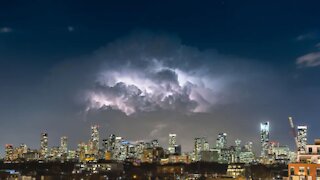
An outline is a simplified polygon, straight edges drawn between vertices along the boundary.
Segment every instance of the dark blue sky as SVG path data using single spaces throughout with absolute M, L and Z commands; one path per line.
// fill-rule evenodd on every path
M 91 86 L 68 83 L 77 81 L 80 73 L 86 80 L 86 84 L 96 81 L 88 78 L 101 71 L 111 71 L 107 68 L 103 69 L 102 64 L 117 67 L 123 65 L 121 60 L 134 64 L 141 60 L 130 60 L 131 53 L 138 54 L 139 50 L 130 46 L 136 40 L 142 44 L 141 57 L 147 54 L 151 57 L 160 59 L 168 68 L 179 69 L 191 74 L 192 70 L 202 72 L 200 76 L 204 76 L 205 72 L 215 77 L 223 77 L 222 81 L 242 77 L 242 80 L 232 80 L 232 85 L 226 85 L 221 97 L 246 97 L 235 102 L 220 103 L 210 102 L 210 110 L 205 111 L 210 115 L 195 114 L 196 118 L 204 119 L 216 127 L 211 134 L 204 134 L 214 139 L 222 118 L 229 119 L 230 124 L 249 121 L 257 124 L 264 120 L 270 120 L 276 127 L 274 131 L 285 144 L 292 144 L 290 135 L 280 133 L 288 130 L 286 117 L 290 115 L 297 117 L 297 123 L 306 123 L 314 127 L 318 125 L 320 91 L 320 49 L 317 45 L 320 41 L 320 1 L 287 0 L 279 1 L 274 0 L 264 1 L 250 0 L 238 1 L 226 0 L 196 1 L 74 1 L 67 0 L 61 1 L 46 0 L 24 1 L 5 0 L 0 2 L 0 121 L 4 124 L 0 130 L 8 134 L 0 139 L 0 143 L 18 143 L 24 141 L 20 136 L 24 136 L 31 146 L 37 147 L 38 136 L 43 129 L 49 131 L 56 140 L 51 140 L 57 142 L 58 136 L 69 131 L 57 127 L 49 128 L 53 124 L 69 121 L 70 127 L 76 123 L 80 128 L 85 129 L 92 121 L 87 117 L 85 122 L 73 117 L 80 112 L 83 104 L 77 102 L 77 94 Z M 161 53 L 152 48 L 145 52 L 149 45 L 153 47 L 150 38 L 156 43 L 170 44 L 173 48 L 188 47 L 182 54 L 187 57 L 194 55 L 194 57 L 186 60 L 176 60 L 168 62 L 162 59 L 176 59 L 176 53 L 167 54 L 170 48 Z M 166 118 L 181 122 L 181 111 L 176 114 L 150 123 L 150 130 L 163 121 L 170 124 Z M 134 49 L 127 54 L 113 55 L 113 51 L 128 52 L 120 47 L 122 46 Z M 74 131 L 68 135 L 75 139 L 86 137 L 86 131 L 81 136 Z M 138 139 L 146 135 L 133 132 L 125 135 Z M 121 123 L 115 125 L 112 131 L 122 133 Z M 315 128 L 310 128 L 311 139 L 318 136 Z M 110 62 L 107 57 L 116 57 L 120 63 Z M 250 140 L 248 135 L 235 132 L 234 134 Z M 208 121 L 216 114 L 219 118 L 213 122 Z M 142 120 L 147 116 L 144 112 L 139 112 Z M 64 109 L 55 108 L 61 104 L 65 105 Z M 96 113 L 93 118 L 106 116 Z M 122 117 L 111 112 L 115 119 Z M 197 123 L 190 120 L 189 127 Z M 91 55 L 103 56 L 102 60 Z M 164 133 L 159 137 L 167 137 L 164 129 Z M 193 142 L 191 138 L 182 141 Z M 227 130 L 232 135 L 233 128 Z M 188 65 L 180 67 L 179 63 Z M 167 128 L 168 133 L 174 129 Z M 241 114 L 245 117 L 237 119 Z M 21 135 L 15 132 L 21 130 Z M 228 113 L 235 113 L 229 117 Z M 242 110 L 239 106 L 247 108 Z M 197 136 L 196 131 L 192 136 Z M 129 114 L 128 119 L 133 118 Z M 131 67 L 126 71 L 131 71 Z

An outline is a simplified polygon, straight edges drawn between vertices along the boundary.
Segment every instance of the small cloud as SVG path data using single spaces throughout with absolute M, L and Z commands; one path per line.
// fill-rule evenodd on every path
M 73 26 L 68 26 L 67 29 L 69 32 L 73 32 L 75 30 Z
M 296 64 L 301 67 L 313 67 L 320 66 L 320 52 L 313 52 L 302 56 L 297 59 Z
M 320 43 L 316 43 L 318 44 L 314 45 L 318 48 L 320 48 Z
M 317 32 L 308 32 L 310 33 L 302 34 L 300 35 L 295 38 L 297 41 L 313 40 L 319 39 L 320 38 L 320 34 Z
M 3 27 L 1 28 L 0 29 L 0 33 L 9 33 L 13 31 L 12 28 L 8 27 Z

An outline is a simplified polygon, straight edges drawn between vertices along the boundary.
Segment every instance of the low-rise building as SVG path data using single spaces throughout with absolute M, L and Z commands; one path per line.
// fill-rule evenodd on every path
M 288 164 L 288 175 L 289 179 L 295 180 L 296 179 L 298 180 L 302 179 L 311 180 L 320 180 L 320 140 L 316 139 L 314 145 L 306 145 L 305 149 L 306 150 L 302 152 L 298 152 L 297 157 L 297 162 L 293 163 Z

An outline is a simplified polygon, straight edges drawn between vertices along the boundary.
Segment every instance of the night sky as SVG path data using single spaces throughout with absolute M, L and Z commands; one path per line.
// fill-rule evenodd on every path
M 194 137 L 207 136 L 212 146 L 219 132 L 226 132 L 228 136 L 228 144 L 232 145 L 237 137 L 243 142 L 252 141 L 259 147 L 259 122 L 269 121 L 271 125 L 271 139 L 293 147 L 293 139 L 287 118 L 292 115 L 296 124 L 309 125 L 308 140 L 311 144 L 314 138 L 319 137 L 320 99 L 320 1 L 284 0 L 271 0 L 267 1 L 247 0 L 177 1 L 170 0 L 152 1 L 97 1 L 39 0 L 27 1 L 1 0 L 0 5 L 0 140 L 2 153 L 6 143 L 17 145 L 24 142 L 32 148 L 39 148 L 40 133 L 46 131 L 49 136 L 49 146 L 59 146 L 59 137 L 65 135 L 69 138 L 70 147 L 74 148 L 79 141 L 87 141 L 90 135 L 90 125 L 99 123 L 101 139 L 113 133 L 132 141 L 158 138 L 161 144 L 166 147 L 169 133 L 177 133 L 177 143 L 182 144 L 183 151 L 191 151 Z

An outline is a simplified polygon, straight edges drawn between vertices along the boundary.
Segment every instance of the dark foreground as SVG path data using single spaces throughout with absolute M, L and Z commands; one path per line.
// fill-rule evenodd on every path
M 242 179 L 279 179 L 287 175 L 287 165 L 267 165 L 257 164 L 253 165 L 237 164 L 229 164 L 209 163 L 199 162 L 188 164 L 168 164 L 164 165 L 156 164 L 145 164 L 135 165 L 130 162 L 102 161 L 85 163 L 71 162 L 43 162 L 34 161 L 30 162 L 26 162 L 8 163 L 0 162 L 0 179 L 13 179 L 17 178 L 22 179 L 231 179 L 235 178 Z

